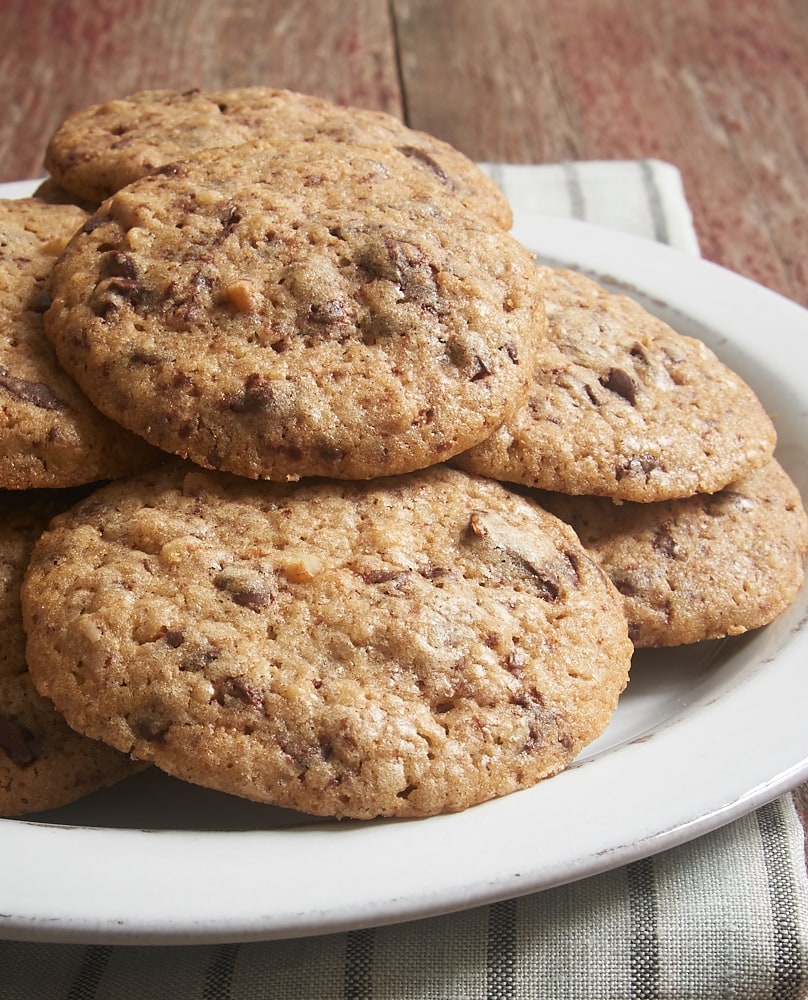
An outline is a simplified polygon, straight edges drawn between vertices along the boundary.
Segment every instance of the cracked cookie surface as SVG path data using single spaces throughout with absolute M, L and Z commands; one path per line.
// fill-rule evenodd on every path
M 88 216 L 76 206 L 47 204 L 32 198 L 0 200 L 0 487 L 15 489 L 71 486 L 142 469 L 157 454 L 141 440 L 97 412 L 73 380 L 61 368 L 44 333 L 42 316 L 49 304 L 48 282 L 57 256 Z
M 568 494 L 590 494 L 640 502 L 650 502 L 715 491 L 766 463 L 773 453 L 776 436 L 772 422 L 751 388 L 700 341 L 680 334 L 628 297 L 611 293 L 587 277 L 568 270 L 543 267 L 548 334 L 540 353 L 529 401 L 487 440 L 455 460 L 460 467 L 499 479 Z
M 123 98 L 81 109 L 64 120 L 49 141 L 45 158 L 46 168 L 62 187 L 84 199 L 98 203 L 149 171 L 207 148 L 237 145 L 258 137 L 270 145 L 325 134 L 335 139 L 380 148 L 414 161 L 440 181 L 446 190 L 506 230 L 512 225 L 512 212 L 501 190 L 471 160 L 450 145 L 430 135 L 408 127 L 392 115 L 383 112 L 343 106 L 316 97 L 282 89 L 257 86 L 214 90 L 162 90 L 142 91 Z
M 178 463 L 104 488 L 56 523 L 36 548 L 23 591 L 29 662 L 37 683 L 78 729 L 184 779 L 275 805 L 336 817 L 423 816 L 461 809 L 529 786 L 565 767 L 607 724 L 627 677 L 632 649 L 620 597 L 565 524 L 497 483 L 441 466 L 418 473 L 365 483 L 317 481 L 296 484 L 255 482 Z
M 614 503 L 607 499 L 538 493 L 539 502 L 570 524 L 624 597 L 631 638 L 637 647 L 670 646 L 739 634 L 770 623 L 792 602 L 804 579 L 804 564 L 808 550 L 808 520 L 797 486 L 774 458 L 766 466 L 713 494 L 652 504 Z
M 157 446 L 199 464 L 255 478 L 280 479 L 319 475 L 356 479 L 406 472 L 440 462 L 488 436 L 527 396 L 538 345 L 544 332 L 543 301 L 531 254 L 511 237 L 460 205 L 429 173 L 379 152 L 320 137 L 271 152 L 257 142 L 233 149 L 211 150 L 135 182 L 108 200 L 72 241 L 55 268 L 45 327 L 63 364 L 101 411 Z
M 25 659 L 25 638 L 22 622 L 20 588 L 33 545 L 52 517 L 81 498 L 77 490 L 37 490 L 13 492 L 0 491 L 0 634 L 3 640 L 0 646 L 0 816 L 9 817 L 55 808 L 73 801 L 142 769 L 143 765 L 101 743 L 76 734 L 34 686 Z

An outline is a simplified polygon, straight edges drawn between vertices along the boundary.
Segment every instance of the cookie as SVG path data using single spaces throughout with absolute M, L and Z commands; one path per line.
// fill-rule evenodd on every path
M 99 413 L 57 362 L 54 352 L 43 332 L 42 317 L 50 302 L 47 287 L 55 260 L 71 236 L 87 219 L 86 213 L 76 206 L 47 204 L 32 198 L 0 200 L 0 488 L 21 489 L 40 487 L 65 487 L 133 472 L 155 458 L 155 450 Z
M 808 550 L 808 519 L 796 486 L 774 458 L 767 465 L 715 494 L 651 504 L 617 503 L 601 498 L 538 494 L 539 502 L 570 524 L 623 596 L 632 639 L 637 647 L 670 646 L 740 634 L 770 623 L 792 602 L 804 579 L 804 563 Z
M 100 203 L 116 191 L 154 169 L 207 148 L 237 145 L 255 138 L 281 146 L 290 140 L 309 138 L 319 132 L 357 144 L 385 149 L 418 165 L 459 198 L 506 229 L 512 225 L 512 212 L 505 197 L 496 184 L 462 153 L 431 135 L 409 128 L 387 113 L 337 105 L 320 98 L 280 89 L 259 86 L 214 90 L 153 90 L 85 108 L 68 117 L 53 134 L 46 149 L 45 166 L 59 185 L 86 200 Z
M 58 807 L 115 782 L 144 767 L 102 743 L 79 735 L 71 729 L 49 701 L 37 693 L 27 668 L 20 602 L 20 588 L 27 562 L 36 539 L 47 526 L 51 516 L 66 509 L 70 501 L 80 499 L 73 491 L 38 490 L 30 492 L 0 492 L 0 632 L 3 640 L 0 646 L 0 817 L 16 816 Z
M 103 413 L 161 448 L 205 466 L 256 478 L 282 479 L 319 475 L 358 479 L 407 472 L 439 462 L 485 438 L 526 398 L 544 322 L 541 289 L 530 254 L 509 235 L 463 207 L 442 185 L 412 162 L 318 136 L 271 154 L 260 143 L 209 151 L 136 181 L 108 200 L 70 244 L 54 270 L 46 329 L 62 363 Z
M 58 186 L 52 178 L 48 177 L 42 180 L 33 192 L 32 197 L 38 200 L 49 204 L 70 205 L 77 205 L 89 214 L 98 208 L 98 202 L 91 202 L 81 199 L 62 188 Z
M 679 334 L 630 298 L 612 293 L 586 277 L 567 270 L 543 267 L 548 333 L 536 369 L 529 402 L 485 442 L 458 458 L 459 467 L 499 479 L 563 493 L 604 496 L 638 502 L 652 502 L 716 491 L 765 464 L 773 453 L 776 436 L 772 423 L 753 391 L 700 341 Z
M 39 690 L 51 697 L 76 728 L 183 779 L 262 802 L 334 817 L 421 816 L 453 811 L 529 786 L 565 767 L 606 725 L 628 677 L 632 649 L 619 595 L 565 524 L 500 484 L 440 465 L 415 474 L 364 483 L 324 480 L 293 484 L 256 482 L 179 463 L 105 487 L 55 523 L 34 551 L 23 592 L 30 667 Z

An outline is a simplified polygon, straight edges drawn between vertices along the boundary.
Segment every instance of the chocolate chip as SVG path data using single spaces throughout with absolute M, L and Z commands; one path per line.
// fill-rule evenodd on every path
M 543 600 L 553 604 L 561 599 L 566 589 L 579 585 L 579 575 L 575 557 L 569 553 L 559 552 L 555 549 L 546 551 L 533 550 L 525 539 L 504 520 L 488 512 L 475 510 L 470 516 L 468 528 L 469 537 L 486 549 L 515 576 L 527 581 Z
M 338 299 L 333 299 L 322 303 L 313 303 L 309 305 L 307 319 L 312 323 L 325 326 L 333 325 L 345 321 L 347 316 L 344 302 Z
M 451 570 L 445 567 L 437 566 L 430 564 L 419 570 L 420 575 L 424 578 L 430 580 L 440 580 L 452 574 Z
M 345 456 L 346 452 L 344 448 L 341 448 L 330 442 L 325 441 L 317 444 L 315 450 L 317 455 L 324 461 L 333 463 L 342 460 Z
M 136 721 L 133 726 L 133 731 L 137 737 L 147 742 L 156 742 L 162 740 L 171 725 L 152 717 L 145 717 Z
M 408 158 L 416 160 L 428 167 L 443 183 L 454 189 L 454 184 L 443 168 L 434 158 L 421 148 L 413 146 L 407 145 L 398 147 L 398 151 Z
M 162 741 L 172 726 L 173 713 L 167 703 L 158 696 L 153 696 L 148 702 L 141 706 L 136 717 L 129 719 L 129 725 L 134 736 L 147 742 L 155 742 Z
M 519 560 L 519 565 L 531 576 L 535 579 L 536 586 L 541 597 L 552 604 L 559 599 L 561 588 L 559 578 L 555 575 L 550 567 L 544 566 L 538 566 L 528 560 Z
M 653 539 L 652 544 L 653 549 L 668 558 L 676 558 L 679 552 L 679 548 L 677 543 L 671 532 L 672 521 L 664 521 L 658 526 Z
M 170 648 L 177 648 L 183 644 L 185 640 L 184 630 L 180 628 L 181 629 L 167 629 L 163 637 L 164 641 Z
M 192 644 L 185 642 L 183 646 L 183 652 L 179 667 L 182 672 L 201 672 L 218 659 L 221 654 L 219 647 L 212 643 L 203 645 L 198 643 Z
M 128 279 L 134 282 L 137 278 L 137 270 L 133 259 L 128 255 L 118 250 L 108 251 L 101 263 L 100 270 L 100 274 L 104 277 L 118 277 Z
M 89 234 L 93 232 L 98 228 L 110 222 L 111 220 L 109 215 L 105 214 L 98 214 L 90 217 L 83 225 L 81 231 L 82 233 Z
M 646 454 L 628 457 L 615 466 L 615 473 L 617 481 L 630 477 L 641 476 L 647 479 L 650 474 L 659 467 L 659 461 L 655 456 Z
M 150 173 L 155 176 L 176 176 L 180 174 L 181 170 L 178 164 L 172 163 L 163 165 L 152 170 Z
M 101 281 L 91 296 L 90 305 L 95 315 L 102 319 L 126 305 L 137 308 L 151 304 L 154 296 L 139 282 L 133 278 L 118 276 L 114 276 Z
M 225 705 L 234 701 L 257 708 L 263 708 L 264 701 L 261 692 L 251 684 L 239 677 L 230 676 L 219 680 L 214 683 L 214 699 L 220 704 Z
M 403 583 L 409 575 L 407 571 L 395 570 L 375 570 L 360 573 L 362 580 L 366 583 L 371 585 L 392 582 L 399 584 Z
M 637 396 L 638 384 L 627 372 L 620 368 L 612 367 L 606 374 L 600 377 L 599 381 L 606 389 L 626 399 L 631 405 L 635 405 Z
M 33 293 L 29 301 L 28 306 L 30 311 L 41 314 L 46 312 L 49 308 L 51 304 L 51 297 L 48 291 L 40 288 Z
M 450 336 L 446 346 L 446 353 L 449 360 L 458 370 L 461 375 L 470 382 L 475 382 L 490 376 L 492 370 L 477 350 L 480 346 L 479 341 L 460 333 Z
M 38 751 L 35 738 L 31 732 L 19 722 L 6 716 L 0 716 L 0 748 L 17 767 L 26 767 L 37 759 Z
M 34 382 L 12 376 L 5 367 L 0 366 L 0 386 L 17 398 L 24 402 L 32 404 L 38 408 L 50 411 L 64 411 L 68 409 L 67 405 L 53 393 L 49 386 L 39 382 Z
M 139 348 L 135 348 L 130 353 L 130 361 L 134 364 L 149 366 L 160 364 L 164 359 L 158 354 L 153 352 L 149 352 Z
M 359 264 L 371 278 L 376 278 L 390 281 L 398 286 L 403 299 L 427 310 L 436 310 L 440 302 L 434 275 L 430 266 L 417 246 L 397 239 L 388 233 L 380 243 L 374 242 L 368 245 L 359 256 Z
M 214 579 L 214 586 L 219 590 L 227 593 L 236 605 L 257 612 L 272 603 L 273 595 L 266 580 L 259 574 L 248 570 L 242 572 L 231 568 L 223 571 Z
M 271 382 L 257 373 L 251 373 L 245 380 L 243 388 L 238 394 L 228 397 L 226 404 L 231 411 L 237 413 L 255 413 L 268 412 L 273 409 L 274 395 Z
M 629 351 L 630 356 L 637 361 L 647 365 L 650 361 L 648 354 L 642 344 L 635 343 Z
M 220 240 L 224 240 L 232 234 L 238 224 L 242 219 L 242 215 L 239 209 L 232 204 L 221 217 L 222 231 L 219 237 Z
M 405 300 L 427 311 L 437 311 L 440 301 L 433 273 L 428 265 L 417 263 L 404 267 L 400 272 L 399 284 Z
M 552 743 L 559 742 L 563 743 L 563 738 L 559 734 L 558 719 L 556 715 L 546 707 L 541 693 L 534 689 L 528 689 L 521 694 L 510 699 L 510 703 L 521 710 L 527 723 L 528 731 L 527 739 L 519 752 L 528 754 L 540 751 Z
M 485 364 L 479 356 L 475 355 L 473 359 L 474 372 L 468 381 L 476 382 L 491 376 L 491 371 Z
M 169 314 L 167 318 L 169 323 L 187 323 L 192 322 L 200 316 L 206 309 L 205 302 L 209 299 L 213 284 L 213 280 L 202 272 L 196 271 L 189 280 L 181 285 L 173 281 L 168 287 L 163 298 L 162 306 Z
M 111 278 L 106 288 L 108 294 L 116 296 L 121 300 L 135 306 L 144 304 L 148 299 L 148 293 L 144 286 L 138 282 L 136 278 L 120 276 Z
M 595 406 L 599 406 L 602 404 L 592 388 L 588 383 L 585 383 L 583 387 L 584 391 L 591 403 Z

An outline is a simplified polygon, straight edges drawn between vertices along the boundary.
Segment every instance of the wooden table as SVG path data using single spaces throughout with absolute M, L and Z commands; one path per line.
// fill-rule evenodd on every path
M 152 87 L 216 87 L 257 84 L 287 87 L 397 114 L 413 126 L 435 133 L 477 160 L 522 162 L 655 157 L 675 163 L 681 170 L 704 256 L 808 305 L 808 5 L 802 0 L 641 0 L 244 0 L 239 4 L 214 0 L 121 0 L 117 3 L 89 4 L 84 0 L 5 0 L 1 13 L 0 74 L 6 96 L 0 126 L 0 182 L 41 176 L 43 151 L 49 134 L 67 113 L 88 104 Z M 808 829 L 808 784 L 794 794 Z

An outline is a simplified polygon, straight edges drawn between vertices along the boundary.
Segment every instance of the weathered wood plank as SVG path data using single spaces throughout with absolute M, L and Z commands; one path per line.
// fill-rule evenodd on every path
M 522 0 L 478 6 L 471 18 L 464 0 L 393 0 L 408 121 L 454 143 L 474 158 L 537 162 L 577 159 L 657 157 L 676 163 L 681 169 L 705 256 L 808 304 L 808 218 L 803 207 L 808 193 L 808 20 L 801 0 L 733 0 L 626 3 L 622 0 Z
M 113 4 L 89 4 L 81 0 L 13 0 L 3 5 L 0 74 L 4 89 L 4 110 L 0 120 L 0 182 L 42 175 L 42 155 L 47 138 L 65 115 L 80 107 L 145 88 L 174 87 L 221 87 L 254 84 L 288 87 L 348 103 L 402 113 L 395 46 L 387 0 L 342 0 L 338 5 L 324 0 L 267 0 L 256 4 L 220 3 L 215 0 L 177 0 L 171 4 L 134 0 Z

